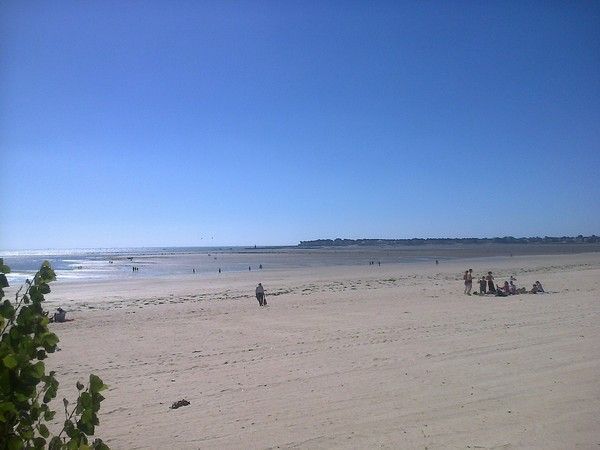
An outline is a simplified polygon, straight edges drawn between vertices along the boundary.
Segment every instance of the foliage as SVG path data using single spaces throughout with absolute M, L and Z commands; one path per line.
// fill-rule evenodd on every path
M 49 282 L 56 280 L 56 275 L 46 260 L 31 281 L 27 280 L 17 291 L 13 302 L 4 298 L 4 292 L 0 287 L 0 450 L 37 449 L 109 449 L 99 438 L 90 443 L 88 437 L 92 436 L 99 422 L 97 414 L 104 397 L 100 394 L 106 387 L 99 377 L 90 374 L 88 387 L 77 381 L 78 398 L 70 408 L 67 399 L 63 399 L 65 420 L 59 434 L 51 435 L 48 425 L 52 425 L 56 412 L 51 409 L 50 402 L 56 397 L 59 384 L 53 371 L 46 373 L 44 362 L 48 355 L 56 351 L 59 338 L 48 327 L 50 319 L 42 307 L 44 295 L 50 292 Z M 0 271 L 7 274 L 9 269 L 0 258 Z

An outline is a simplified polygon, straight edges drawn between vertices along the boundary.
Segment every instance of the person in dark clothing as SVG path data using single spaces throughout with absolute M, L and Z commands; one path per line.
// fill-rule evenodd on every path
M 484 276 L 483 275 L 479 281 L 480 294 L 486 294 L 486 288 L 487 284 L 486 280 Z
M 495 285 L 494 282 L 494 278 L 491 271 L 489 271 L 486 278 L 488 285 L 488 292 L 491 293 L 495 293 L 496 291 Z
M 255 290 L 256 294 L 256 297 L 259 303 L 259 306 L 266 306 L 266 302 L 264 294 L 264 289 L 261 283 L 259 283 Z

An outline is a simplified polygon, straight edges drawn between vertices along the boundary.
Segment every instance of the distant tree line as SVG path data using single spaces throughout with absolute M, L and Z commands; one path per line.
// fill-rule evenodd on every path
M 535 237 L 522 237 L 518 238 L 511 236 L 487 238 L 423 238 L 401 239 L 324 239 L 301 241 L 298 247 L 304 248 L 325 247 L 362 246 L 415 246 L 431 244 L 487 244 L 491 243 L 506 244 L 559 244 L 563 243 L 576 244 L 593 244 L 600 243 L 600 237 L 595 235 L 587 236 L 579 235 L 575 237 L 570 236 L 552 237 L 554 236 Z

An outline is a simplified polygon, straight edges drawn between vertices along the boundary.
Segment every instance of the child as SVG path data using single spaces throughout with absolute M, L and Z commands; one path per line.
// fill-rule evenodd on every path
M 486 294 L 486 285 L 487 285 L 486 281 L 485 276 L 482 276 L 480 280 L 479 279 L 480 294 Z

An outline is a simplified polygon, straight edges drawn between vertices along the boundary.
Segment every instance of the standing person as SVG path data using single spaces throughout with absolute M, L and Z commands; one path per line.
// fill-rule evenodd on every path
M 258 299 L 259 305 L 259 306 L 263 306 L 265 305 L 264 296 L 264 289 L 261 283 L 259 283 L 255 290 L 257 301 Z
M 488 292 L 491 293 L 495 293 L 496 291 L 496 289 L 494 283 L 494 278 L 491 271 L 489 271 L 486 277 L 486 280 L 488 284 Z
M 464 279 L 465 287 L 464 293 L 467 295 L 471 295 L 472 283 L 472 269 L 468 269 L 470 270 L 465 271 Z

